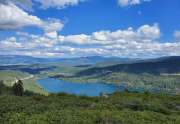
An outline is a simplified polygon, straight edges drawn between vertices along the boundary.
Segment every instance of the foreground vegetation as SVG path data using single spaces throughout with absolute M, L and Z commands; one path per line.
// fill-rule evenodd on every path
M 12 89 L 1 84 L 0 89 L 0 123 L 3 124 L 180 124 L 180 95 L 173 96 L 164 94 L 136 93 L 130 93 L 126 92 L 122 93 L 115 93 L 109 96 L 92 97 L 78 96 L 63 94 L 51 94 L 48 96 L 44 96 L 36 94 L 24 92 L 22 96 L 17 96 L 13 95 Z

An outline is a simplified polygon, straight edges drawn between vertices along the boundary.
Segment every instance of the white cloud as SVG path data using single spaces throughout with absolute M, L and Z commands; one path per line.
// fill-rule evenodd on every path
M 66 57 L 85 56 L 98 55 L 107 56 L 130 57 L 142 57 L 146 58 L 163 56 L 167 55 L 180 55 L 180 42 L 162 42 L 158 41 L 161 33 L 158 24 L 152 25 L 145 25 L 141 26 L 136 30 L 130 27 L 125 30 L 120 29 L 116 31 L 102 31 L 94 32 L 89 35 L 84 34 L 72 35 L 62 36 L 64 35 L 57 35 L 56 31 L 54 32 L 47 33 L 43 36 L 25 35 L 18 39 L 12 38 L 1 41 L 0 44 L 1 51 L 5 50 L 9 50 L 9 53 L 17 53 L 23 55 L 29 55 L 41 57 Z
M 118 4 L 122 7 L 124 7 L 132 5 L 137 5 L 142 3 L 143 2 L 148 2 L 152 0 L 118 0 Z
M 42 22 L 38 17 L 30 15 L 21 9 L 19 8 L 15 5 L 11 3 L 7 4 L 1 4 L 0 2 L 0 29 L 12 29 L 23 28 L 21 27 L 27 26 L 38 25 L 38 26 L 42 24 Z
M 13 49 L 17 49 L 22 47 L 22 44 L 17 42 L 15 37 L 11 37 L 3 41 L 0 41 L 0 49 L 3 49 L 1 50 L 6 49 L 10 50 Z
M 68 6 L 72 6 L 77 5 L 81 2 L 86 0 L 35 0 L 35 1 L 40 3 L 43 9 L 44 8 L 55 7 L 60 9 L 63 8 L 67 7 Z
M 52 32 L 49 32 L 45 33 L 46 36 L 50 38 L 57 38 L 58 35 L 56 31 Z
M 154 24 L 153 26 L 145 25 L 140 27 L 137 32 L 138 32 L 139 35 L 144 37 L 152 39 L 156 39 L 160 37 L 160 30 L 158 24 Z
M 6 3 L 5 4 L 0 2 L 0 30 L 6 30 L 17 29 L 22 28 L 28 26 L 36 26 L 43 29 L 45 32 L 46 33 L 51 33 L 52 35 L 52 32 L 59 31 L 63 28 L 64 25 L 63 22 L 57 19 L 50 19 L 50 18 L 46 21 L 42 20 L 36 16 L 31 15 L 14 4 L 10 2 Z
M 85 45 L 92 44 L 107 44 L 118 43 L 134 41 L 143 42 L 151 41 L 159 38 L 161 33 L 160 32 L 159 26 L 156 24 L 155 24 L 151 26 L 149 25 L 144 25 L 140 27 L 136 30 L 134 30 L 131 27 L 126 30 L 121 30 L 113 31 L 113 32 L 106 30 L 108 31 L 101 31 L 95 32 L 90 35 L 81 34 L 79 35 L 59 36 L 59 40 L 64 43 L 67 42 L 73 43 L 76 44 L 87 44 Z
M 48 21 L 44 21 L 42 25 L 40 26 L 46 31 L 44 32 L 49 32 L 58 31 L 62 30 L 62 29 L 64 26 L 63 22 L 57 19 L 55 19 L 49 18 Z
M 54 19 L 50 19 L 46 22 L 44 22 L 44 24 L 42 26 L 43 30 L 44 28 L 45 34 L 46 36 L 50 38 L 57 38 L 58 34 L 57 31 L 63 30 L 61 29 L 65 26 L 64 25 L 60 20 Z
M 59 41 L 62 43 L 66 43 L 69 42 L 67 43 L 81 44 L 88 44 L 90 39 L 88 35 L 82 34 L 78 34 L 80 35 L 73 35 L 63 36 L 59 36 Z

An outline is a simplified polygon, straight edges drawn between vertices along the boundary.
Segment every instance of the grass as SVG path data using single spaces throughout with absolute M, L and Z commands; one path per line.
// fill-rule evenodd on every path
M 11 86 L 12 84 L 16 79 L 17 77 L 19 79 L 24 78 L 28 76 L 29 76 L 29 74 L 18 71 L 16 71 L 6 70 L 8 71 L 4 70 L 2 71 L 0 71 L 0 80 L 3 80 L 6 85 Z
M 31 91 L 35 93 L 46 95 L 48 95 L 48 92 L 46 91 L 37 84 L 35 79 L 30 79 L 23 81 L 23 85 L 25 90 Z

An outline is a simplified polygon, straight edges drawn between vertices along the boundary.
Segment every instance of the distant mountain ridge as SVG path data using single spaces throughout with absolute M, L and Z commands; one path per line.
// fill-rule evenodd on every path
M 115 57 L 111 57 L 91 56 L 87 57 L 71 58 L 37 58 L 28 56 L 8 55 L 0 55 L 0 65 L 10 65 L 37 64 L 41 64 L 56 63 L 71 66 L 77 66 L 81 67 L 91 65 L 89 66 L 94 65 L 93 68 L 88 69 L 78 73 L 78 75 L 85 75 L 100 74 L 106 72 L 119 72 L 138 73 L 152 73 L 156 74 L 165 73 L 180 73 L 180 56 L 163 57 L 152 59 L 148 59 L 144 60 L 140 59 L 120 58 Z
M 1 60 L 0 58 L 0 64 L 3 65 L 14 65 L 18 64 L 16 65 L 21 64 L 33 64 L 40 63 L 45 61 L 45 59 L 41 58 L 37 58 L 29 56 L 25 56 L 15 55 L 0 55 Z
M 131 60 L 132 59 L 126 58 L 109 57 L 93 56 L 86 57 L 70 58 L 37 58 L 29 56 L 12 55 L 0 55 L 0 65 L 13 65 L 30 64 L 38 64 L 55 63 L 59 63 L 69 65 L 75 66 L 78 65 L 93 65 L 99 63 L 111 63 L 118 62 L 116 63 L 123 62 L 127 62 Z
M 155 74 L 168 73 L 172 74 L 173 73 L 180 73 L 180 56 L 173 56 L 171 57 L 163 57 L 155 59 L 144 60 L 140 60 L 133 63 L 129 63 L 119 64 L 114 65 L 105 67 L 96 67 L 85 70 L 78 73 L 77 76 L 90 75 L 106 73 L 117 72 L 124 72 L 140 74 L 141 73 L 150 73 Z

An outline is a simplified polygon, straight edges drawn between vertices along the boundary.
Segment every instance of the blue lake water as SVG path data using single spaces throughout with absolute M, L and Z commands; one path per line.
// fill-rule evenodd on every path
M 102 93 L 109 94 L 111 94 L 116 91 L 124 91 L 125 89 L 125 85 L 117 85 L 101 83 L 77 83 L 69 82 L 57 79 L 51 78 L 43 78 L 45 79 L 40 79 L 37 81 L 39 85 L 45 89 L 47 91 L 51 93 L 65 93 L 79 95 L 94 96 L 98 96 Z

